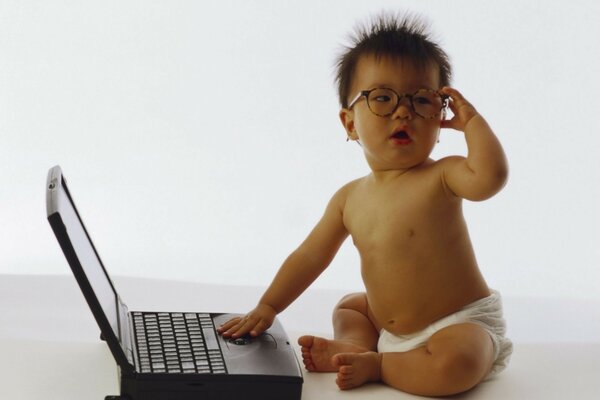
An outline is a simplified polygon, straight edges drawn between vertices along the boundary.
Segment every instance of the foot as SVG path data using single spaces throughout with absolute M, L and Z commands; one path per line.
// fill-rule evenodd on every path
M 341 390 L 348 390 L 362 385 L 367 382 L 379 381 L 381 378 L 381 355 L 375 352 L 367 352 L 365 353 L 344 353 L 338 354 L 333 357 L 332 362 L 338 369 L 336 383 Z
M 338 371 L 338 366 L 332 362 L 332 357 L 340 353 L 361 353 L 369 350 L 353 343 L 337 340 L 330 340 L 323 338 L 312 336 L 303 336 L 298 339 L 298 343 L 301 347 L 303 362 L 307 370 L 313 372 L 333 372 Z

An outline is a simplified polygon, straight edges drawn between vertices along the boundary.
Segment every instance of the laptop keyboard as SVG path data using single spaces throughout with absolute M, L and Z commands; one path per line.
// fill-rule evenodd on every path
M 227 372 L 210 314 L 199 313 L 131 312 L 141 373 L 202 373 L 223 374 Z

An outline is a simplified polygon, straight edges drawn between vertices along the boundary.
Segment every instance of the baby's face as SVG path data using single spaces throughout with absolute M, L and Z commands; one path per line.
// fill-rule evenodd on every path
M 408 98 L 402 97 L 396 110 L 389 116 L 375 115 L 371 110 L 377 106 L 376 101 L 386 101 L 384 97 L 370 99 L 371 109 L 368 105 L 367 98 L 363 96 L 348 109 L 344 109 L 339 113 L 349 138 L 360 141 L 369 165 L 373 171 L 394 169 L 398 170 L 411 168 L 420 164 L 428 159 L 437 141 L 442 117 L 441 112 L 432 119 L 423 118 L 416 114 Z M 352 84 L 350 101 L 362 91 L 378 88 L 388 88 L 400 95 L 407 94 L 411 95 L 421 89 L 433 91 L 439 90 L 439 72 L 437 67 L 418 68 L 412 63 L 385 57 L 378 60 L 373 56 L 363 56 L 358 62 Z

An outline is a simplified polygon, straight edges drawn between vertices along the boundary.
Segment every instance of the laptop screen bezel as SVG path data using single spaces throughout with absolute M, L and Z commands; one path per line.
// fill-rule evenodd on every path
M 60 167 L 56 166 L 49 170 L 47 181 L 46 194 L 47 218 L 61 247 L 70 267 L 102 333 L 102 337 L 107 343 L 118 365 L 126 371 L 134 372 L 134 367 L 127 357 L 127 352 L 131 350 L 128 325 L 128 314 L 126 306 L 121 300 L 91 239 L 89 234 L 73 201 Z M 114 332 L 110 322 L 79 259 L 68 231 L 61 215 L 65 207 L 72 207 L 78 220 L 95 255 L 105 277 L 115 297 L 117 324 L 118 332 Z M 68 200 L 68 204 L 64 204 L 64 198 Z M 61 190 L 66 195 L 61 197 Z

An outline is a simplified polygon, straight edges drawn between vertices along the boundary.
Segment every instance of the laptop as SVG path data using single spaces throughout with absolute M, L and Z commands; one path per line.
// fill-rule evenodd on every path
M 226 339 L 216 333 L 215 327 L 239 314 L 192 311 L 173 312 L 129 311 L 116 289 L 84 225 L 60 167 L 55 165 L 48 173 L 46 192 L 47 217 L 66 258 L 101 331 L 101 338 L 105 340 L 117 364 L 119 376 L 120 395 L 106 397 L 113 399 L 143 400 L 232 399 L 289 400 L 300 399 L 303 380 L 301 370 L 294 351 L 280 322 L 276 319 L 272 327 L 256 338 L 246 337 L 235 339 Z

